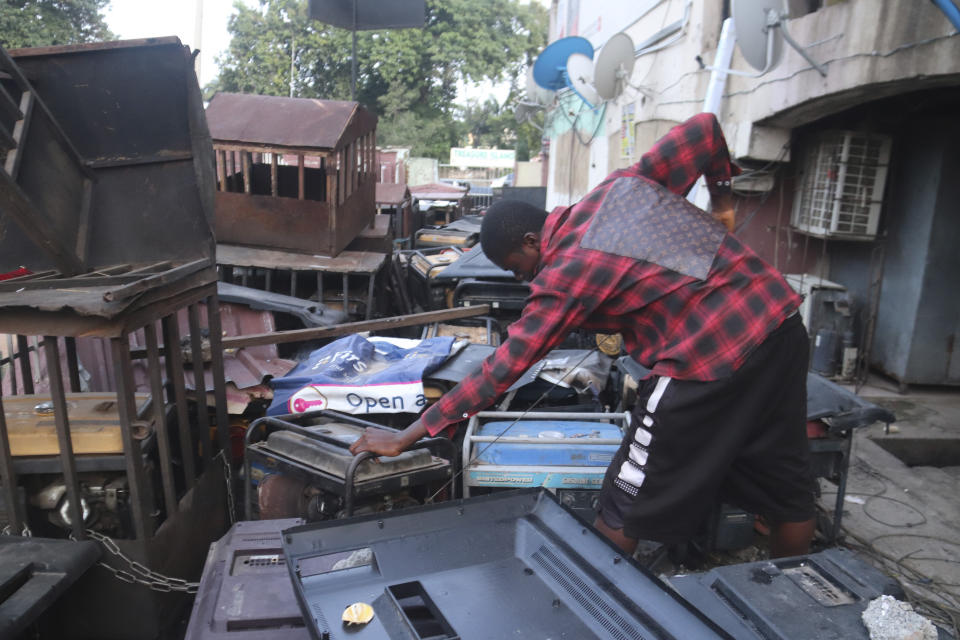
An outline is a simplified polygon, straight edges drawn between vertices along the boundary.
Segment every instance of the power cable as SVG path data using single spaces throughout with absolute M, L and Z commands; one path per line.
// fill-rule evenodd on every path
M 960 561 L 939 557 L 914 555 L 927 549 L 919 549 L 897 556 L 878 548 L 878 543 L 890 539 L 915 539 L 919 541 L 931 541 L 960 548 L 960 542 L 934 535 L 902 532 L 878 535 L 868 539 L 858 535 L 844 525 L 844 534 L 856 542 L 844 541 L 845 545 L 869 556 L 890 575 L 899 581 L 910 585 L 911 589 L 905 589 L 907 599 L 917 612 L 939 625 L 953 632 L 953 637 L 960 637 L 960 595 L 947 590 L 953 588 L 960 588 L 960 583 L 950 583 L 933 578 L 919 569 L 910 566 L 907 562 L 941 562 L 960 567 Z M 895 482 L 875 469 L 858 460 L 853 467 L 879 483 L 879 488 L 871 492 L 847 492 L 853 496 L 864 496 L 868 499 L 863 506 L 863 514 L 872 521 L 890 528 L 913 528 L 928 523 L 926 515 L 920 512 L 922 521 L 905 523 L 889 522 L 867 511 L 870 500 L 883 499 L 919 512 L 914 506 L 901 500 L 883 495 L 891 490 L 887 482 Z

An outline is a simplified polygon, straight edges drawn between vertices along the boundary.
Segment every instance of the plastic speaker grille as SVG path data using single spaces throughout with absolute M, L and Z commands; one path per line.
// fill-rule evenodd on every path
M 531 557 L 545 570 L 613 637 L 619 640 L 644 640 L 645 635 L 607 603 L 603 597 L 577 575 L 549 548 L 542 546 Z

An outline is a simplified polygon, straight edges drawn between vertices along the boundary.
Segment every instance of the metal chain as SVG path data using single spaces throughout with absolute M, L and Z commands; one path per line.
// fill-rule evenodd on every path
M 231 525 L 236 523 L 236 518 L 235 503 L 233 494 L 232 479 L 232 471 L 230 465 L 227 461 L 223 451 L 222 450 L 214 457 L 215 461 L 218 457 L 222 462 L 224 470 L 224 477 L 226 485 L 227 498 L 228 502 L 228 514 Z
M 131 584 L 139 584 L 158 592 L 183 592 L 189 594 L 196 594 L 200 583 L 187 581 L 183 579 L 170 577 L 153 571 L 142 564 L 131 559 L 124 554 L 113 539 L 92 530 L 86 529 L 87 535 L 98 542 L 110 553 L 125 562 L 129 570 L 119 569 L 101 561 L 97 564 L 110 572 L 120 581 Z
M 22 529 L 19 535 L 22 537 L 32 537 L 32 532 L 25 521 L 24 521 Z M 12 526 L 8 524 L 0 531 L 0 535 L 12 535 Z

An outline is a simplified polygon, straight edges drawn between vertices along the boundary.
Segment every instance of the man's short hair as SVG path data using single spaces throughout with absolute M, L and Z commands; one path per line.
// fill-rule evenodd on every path
M 507 199 L 495 202 L 486 211 L 481 225 L 480 240 L 483 251 L 489 259 L 501 267 L 504 259 L 511 253 L 519 251 L 524 234 L 529 232 L 540 233 L 547 217 L 547 212 L 524 201 Z

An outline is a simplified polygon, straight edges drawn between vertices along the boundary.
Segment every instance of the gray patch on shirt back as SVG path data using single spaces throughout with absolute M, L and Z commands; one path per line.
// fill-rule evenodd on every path
M 651 262 L 684 275 L 705 280 L 726 233 L 725 227 L 700 209 L 664 188 L 639 178 L 624 177 L 616 179 L 604 198 L 581 242 L 581 247 Z

